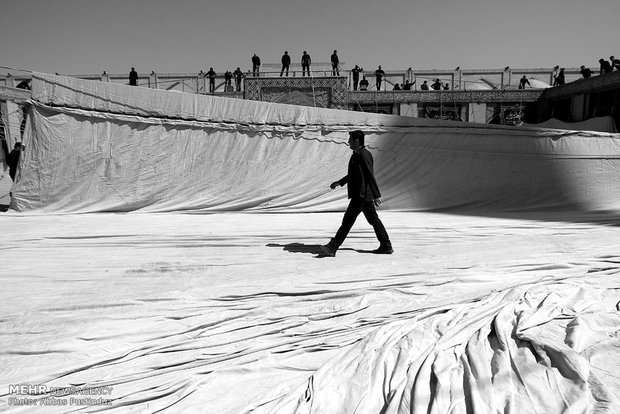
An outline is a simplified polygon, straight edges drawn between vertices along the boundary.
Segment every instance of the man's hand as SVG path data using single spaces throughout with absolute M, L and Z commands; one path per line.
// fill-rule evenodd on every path
M 330 188 L 333 189 L 338 188 L 336 187 L 340 186 L 339 182 L 337 181 L 336 181 L 332 183 L 331 182 Z
M 375 206 L 378 207 L 382 202 L 380 198 L 375 199 L 373 201 Z

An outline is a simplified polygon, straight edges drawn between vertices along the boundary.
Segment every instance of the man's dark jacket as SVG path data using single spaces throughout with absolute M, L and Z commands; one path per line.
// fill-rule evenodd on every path
M 348 198 L 360 197 L 370 201 L 382 197 L 374 175 L 373 167 L 374 163 L 372 155 L 365 147 L 362 147 L 359 153 L 353 153 L 349 161 L 347 175 L 337 182 L 343 187 L 347 183 Z

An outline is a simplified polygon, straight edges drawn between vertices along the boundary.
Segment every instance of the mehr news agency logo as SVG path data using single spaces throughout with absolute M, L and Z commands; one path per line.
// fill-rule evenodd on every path
M 111 406 L 113 400 L 109 398 L 104 398 L 112 395 L 113 387 L 108 386 L 92 387 L 51 387 L 41 384 L 16 384 L 14 385 L 9 385 L 9 392 L 8 405 L 13 406 Z

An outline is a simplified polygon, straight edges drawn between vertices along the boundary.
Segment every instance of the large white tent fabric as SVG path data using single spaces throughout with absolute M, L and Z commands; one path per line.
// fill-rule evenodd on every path
M 34 74 L 33 98 L 24 139 L 26 146 L 10 210 L 0 216 L 2 268 L 0 286 L 0 411 L 12 413 L 108 412 L 113 413 L 386 413 L 620 413 L 620 296 L 619 135 L 603 133 L 475 125 L 206 97 Z M 329 190 L 329 183 L 345 174 L 350 151 L 346 144 L 349 129 L 367 130 L 378 182 L 385 198 L 380 213 L 395 249 L 393 256 L 368 254 L 378 245 L 372 229 L 360 218 L 335 258 L 320 257 L 320 245 L 330 240 L 341 221 L 346 202 L 346 189 Z M 454 207 L 451 214 L 418 210 Z M 178 211 L 218 213 L 186 214 Z
M 33 101 L 24 141 L 29 150 L 24 156 L 11 207 L 20 212 L 164 211 L 185 210 L 222 211 L 251 209 L 268 210 L 322 211 L 345 208 L 345 201 L 326 190 L 328 183 L 345 175 L 348 130 L 367 130 L 367 144 L 375 156 L 377 177 L 385 198 L 385 208 L 414 210 L 486 206 L 490 208 L 526 209 L 554 206 L 579 206 L 586 209 L 610 209 L 619 207 L 620 137 L 614 134 L 501 127 L 274 104 L 161 91 L 47 75 L 34 74 Z

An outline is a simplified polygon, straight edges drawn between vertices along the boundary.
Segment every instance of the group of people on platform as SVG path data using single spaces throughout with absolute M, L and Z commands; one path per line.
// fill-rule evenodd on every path
M 244 74 L 238 66 L 234 73 L 228 70 L 224 73 L 225 87 L 225 92 L 240 92 Z M 363 74 L 360 81 L 360 75 L 365 70 L 356 64 L 350 71 L 352 76 L 352 86 L 354 91 L 360 90 L 365 92 L 369 87 L 369 82 Z M 602 75 L 620 69 L 620 60 L 611 55 L 609 61 L 599 58 L 600 70 L 598 74 Z M 553 82 L 552 86 L 557 86 L 565 84 L 565 68 L 554 66 L 552 74 Z M 199 77 L 208 79 L 209 93 L 215 93 L 215 79 L 217 74 L 212 67 L 206 72 L 200 71 Z M 420 90 L 449 90 L 449 83 L 442 83 L 438 78 L 430 86 L 426 80 L 420 86 Z M 301 57 L 302 76 L 311 76 L 311 56 L 304 50 Z M 288 76 L 291 63 L 291 56 L 285 50 L 281 60 L 280 77 Z M 330 58 L 332 69 L 332 76 L 340 76 L 340 61 L 337 50 L 334 50 Z M 380 91 L 384 83 L 385 72 L 379 64 L 378 69 L 374 71 L 376 91 Z M 252 67 L 252 74 L 255 78 L 260 75 L 261 59 L 256 53 L 251 57 Z M 411 90 L 416 82 L 407 80 L 402 85 L 395 83 L 392 90 Z M 132 66 L 129 76 L 129 85 L 138 86 L 138 74 Z M 579 70 L 583 78 L 590 78 L 593 74 L 591 69 L 582 65 Z M 524 89 L 531 84 L 524 74 L 519 83 L 518 89 Z M 235 82 L 235 87 L 231 86 L 233 78 Z
M 302 76 L 310 76 L 310 70 L 311 58 L 309 54 L 304 50 L 301 59 L 302 72 Z M 282 67 L 280 73 L 281 78 L 286 71 L 286 76 L 290 75 L 289 74 L 289 69 L 291 62 L 291 58 L 287 51 L 285 51 L 281 58 Z M 335 49 L 331 57 L 332 65 L 332 70 L 333 76 L 339 76 L 339 60 Z M 253 57 L 253 75 L 258 76 L 260 64 L 260 59 L 255 53 Z M 254 57 L 258 58 L 257 59 L 255 64 Z
M 224 74 L 225 86 L 225 92 L 234 92 L 232 91 L 240 92 L 241 90 L 242 79 L 244 75 L 240 67 L 237 67 L 235 71 L 231 73 L 228 69 Z M 202 79 L 204 78 L 208 79 L 209 83 L 209 93 L 215 93 L 215 79 L 217 74 L 211 66 L 209 71 L 205 73 L 201 70 L 198 76 Z M 235 88 L 233 91 L 232 81 L 234 77 L 235 83 Z

